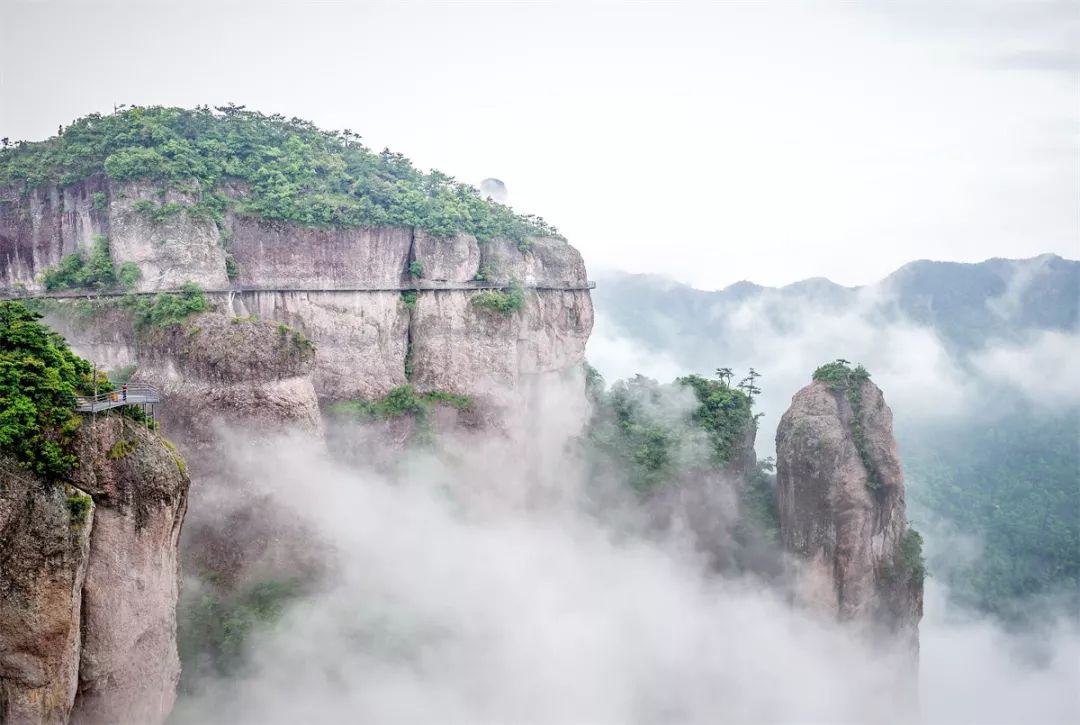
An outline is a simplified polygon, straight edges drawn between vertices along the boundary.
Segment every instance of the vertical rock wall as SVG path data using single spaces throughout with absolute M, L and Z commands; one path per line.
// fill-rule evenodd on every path
M 892 428 L 892 415 L 878 386 L 868 381 L 861 384 L 861 413 L 857 421 L 847 396 L 818 380 L 796 393 L 777 430 L 777 482 L 783 546 L 795 557 L 794 587 L 797 601 L 842 621 L 859 623 L 877 631 L 883 631 L 908 644 L 915 654 L 918 648 L 918 623 L 922 613 L 922 579 L 905 558 L 900 544 L 907 531 L 903 474 Z M 857 447 L 852 429 L 858 425 L 878 481 L 876 490 L 871 490 L 869 474 Z
M 73 515 L 66 498 L 79 493 L 62 485 L 49 485 L 25 473 L 19 473 L 15 462 L 0 458 L 0 722 L 21 725 L 25 723 L 65 723 L 76 696 L 80 656 L 80 632 L 82 592 L 89 557 L 91 527 L 95 514 L 92 504 L 82 515 Z
M 82 427 L 76 446 L 80 465 L 72 480 L 95 499 L 96 509 L 90 540 L 90 552 L 82 595 L 83 640 L 79 667 L 79 688 L 71 721 L 91 725 L 127 722 L 162 723 L 172 708 L 181 666 L 177 653 L 175 608 L 179 592 L 178 543 L 187 504 L 189 480 L 180 457 L 157 434 L 126 418 L 97 416 L 97 420 Z
M 0 723 L 162 723 L 172 707 L 180 668 L 177 654 L 175 610 L 179 585 L 176 548 L 187 503 L 188 478 L 177 454 L 156 434 L 129 420 L 99 416 L 95 425 L 84 424 L 75 443 L 80 466 L 72 475 L 72 485 L 36 480 L 7 461 L 0 462 Z
M 0 189 L 0 285 L 8 291 L 41 289 L 41 274 L 71 252 L 90 249 L 97 234 L 108 237 L 114 264 L 135 263 L 140 269 L 139 291 L 171 290 L 189 280 L 208 290 L 236 290 L 211 294 L 219 310 L 242 317 L 253 315 L 299 328 L 320 350 L 313 379 L 322 399 L 377 398 L 410 381 L 422 389 L 445 389 L 473 396 L 508 395 L 520 376 L 551 373 L 579 366 L 594 319 L 585 268 L 579 253 L 562 239 L 534 238 L 522 246 L 504 238 L 481 242 L 466 233 L 443 239 L 414 228 L 392 227 L 337 229 L 264 222 L 230 212 L 217 223 L 196 209 L 198 194 L 163 188 L 149 182 L 117 183 L 95 176 L 67 187 L 42 187 L 25 196 L 10 189 Z M 49 321 L 60 328 L 76 350 L 107 368 L 140 361 L 131 327 L 116 319 L 76 320 L 57 315 Z M 478 280 L 503 286 L 515 281 L 529 288 L 525 308 L 509 316 L 480 309 L 470 302 L 479 291 L 422 289 L 408 305 L 398 290 L 415 285 L 471 286 Z M 171 204 L 172 213 L 155 215 L 139 207 L 160 210 Z M 226 258 L 232 259 L 232 280 L 227 273 Z M 422 271 L 418 278 L 410 269 L 414 262 Z M 242 202 L 243 190 L 230 192 Z

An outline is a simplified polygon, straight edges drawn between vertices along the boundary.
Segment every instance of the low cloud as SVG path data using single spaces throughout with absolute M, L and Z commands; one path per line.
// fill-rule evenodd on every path
M 905 722 L 898 704 L 902 666 L 890 651 L 868 649 L 846 629 L 792 608 L 780 594 L 751 578 L 710 575 L 702 556 L 675 541 L 636 537 L 586 505 L 587 485 L 573 441 L 578 429 L 561 403 L 569 395 L 535 381 L 534 399 L 552 401 L 542 412 L 531 411 L 528 436 L 488 437 L 461 445 L 450 439 L 446 455 L 410 453 L 406 464 L 392 477 L 334 461 L 316 441 L 288 437 L 259 442 L 225 431 L 234 466 L 329 551 L 322 587 L 249 642 L 250 669 L 234 678 L 203 681 L 175 714 L 177 723 L 410 722 L 470 723 L 609 723 L 818 722 Z M 1077 674 L 1078 639 L 1075 630 L 1055 629 L 1054 639 L 1011 637 L 987 623 L 950 609 L 931 580 L 923 639 L 923 712 L 925 722 L 1068 722 L 1080 715 L 1070 682 Z
M 1005 387 L 1019 392 L 1026 398 L 1045 408 L 1060 410 L 1080 405 L 1080 368 L 1076 365 L 1080 357 L 1080 335 L 1053 331 L 1042 331 L 1023 344 L 1004 344 L 988 347 L 972 355 L 971 362 L 973 367 L 986 383 Z
M 931 326 L 905 317 L 886 288 L 864 288 L 838 299 L 809 286 L 801 297 L 768 288 L 738 303 L 718 302 L 704 315 L 695 310 L 693 324 L 650 308 L 640 314 L 651 316 L 646 326 L 635 317 L 614 318 L 600 310 L 586 355 L 608 380 L 640 373 L 664 381 L 691 372 L 711 376 L 717 367 L 734 367 L 737 378 L 752 366 L 762 373 L 757 409 L 765 414 L 757 445 L 760 455 L 772 454 L 771 434 L 794 394 L 810 381 L 815 367 L 839 357 L 864 364 L 894 410 L 898 426 L 912 428 L 928 423 L 959 422 L 978 408 L 982 415 L 997 408 L 985 404 L 990 397 L 1006 396 L 1056 410 L 1080 404 L 1080 380 L 1073 362 L 1080 357 L 1080 333 L 1042 330 L 1020 340 L 988 339 L 982 347 L 966 352 L 945 341 Z M 1029 274 L 1019 272 L 1005 293 L 990 303 L 995 313 L 1011 319 L 1038 270 L 1038 260 L 1032 260 Z M 651 336 L 660 337 L 656 350 L 642 341 Z

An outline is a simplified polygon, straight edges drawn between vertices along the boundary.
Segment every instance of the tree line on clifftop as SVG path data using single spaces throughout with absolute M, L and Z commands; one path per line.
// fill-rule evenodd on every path
M 498 237 L 510 239 L 525 249 L 530 236 L 560 237 L 558 230 L 538 216 L 516 214 L 510 207 L 481 197 L 476 189 L 439 171 L 421 172 L 404 156 L 385 149 L 377 154 L 360 143 L 360 136 L 351 131 L 327 132 L 302 119 L 259 113 L 234 104 L 212 108 L 131 107 L 110 115 L 91 114 L 75 121 L 54 137 L 38 143 L 4 141 L 0 150 L 0 187 L 14 187 L 26 192 L 46 184 L 70 185 L 101 174 L 115 181 L 148 180 L 163 187 L 190 192 L 199 200 L 187 211 L 222 222 L 224 208 L 262 219 L 311 226 L 356 227 L 382 225 L 411 226 L 444 238 L 465 231 L 483 242 Z M 142 210 L 152 216 L 182 212 L 183 204 L 173 202 Z M 94 206 L 101 209 L 108 200 L 95 194 Z M 227 185 L 244 191 L 226 194 Z

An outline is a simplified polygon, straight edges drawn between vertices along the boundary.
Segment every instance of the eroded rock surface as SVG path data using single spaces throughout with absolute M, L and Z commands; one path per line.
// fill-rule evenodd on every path
M 918 652 L 918 622 L 922 614 L 922 578 L 902 552 L 902 541 L 907 533 L 904 480 L 892 427 L 892 414 L 879 388 L 870 381 L 860 383 L 861 413 L 857 419 L 846 393 L 831 389 L 826 382 L 816 381 L 797 392 L 777 431 L 777 479 L 782 543 L 797 561 L 794 582 L 796 600 L 840 621 L 855 622 L 894 635 Z M 868 471 L 856 444 L 854 426 L 860 427 L 872 470 Z
M 187 504 L 189 479 L 179 455 L 161 436 L 128 419 L 99 417 L 81 428 L 76 446 L 80 464 L 72 480 L 93 497 L 96 507 L 90 538 L 90 554 L 83 587 L 82 606 L 83 639 L 79 668 L 79 689 L 71 719 L 77 723 L 100 724 L 124 722 L 161 723 L 172 709 L 180 668 L 177 651 L 175 609 L 179 591 L 178 542 Z
M 90 531 L 95 514 L 92 503 L 81 513 L 73 513 L 67 499 L 82 494 L 60 484 L 48 484 L 20 471 L 12 460 L 0 459 L 0 722 L 21 725 L 25 723 L 64 723 L 75 699 L 78 682 L 80 646 L 80 623 L 83 585 L 90 551 Z
M 42 273 L 75 251 L 89 252 L 98 237 L 108 238 L 114 266 L 133 262 L 142 273 L 136 288 L 144 292 L 173 289 L 190 280 L 207 290 L 215 309 L 225 314 L 284 323 L 303 331 L 319 348 L 313 380 L 317 395 L 323 400 L 375 399 L 411 380 L 421 390 L 446 389 L 476 397 L 507 395 L 520 376 L 561 371 L 580 365 L 594 318 L 582 255 L 562 239 L 535 237 L 523 245 L 502 237 L 481 242 L 466 233 L 443 239 L 410 227 L 314 228 L 279 222 L 269 223 L 228 211 L 218 224 L 198 210 L 198 195 L 159 187 L 150 182 L 116 182 L 97 175 L 65 187 L 45 186 L 24 194 L 16 189 L 0 189 L 0 281 L 6 291 L 40 291 Z M 144 363 L 129 326 L 102 309 L 73 321 L 58 313 L 50 317 L 76 351 L 106 367 Z M 477 309 L 470 301 L 480 291 L 420 289 L 414 303 L 402 297 L 401 288 L 417 285 L 471 286 L 479 282 L 508 286 L 513 280 L 528 288 L 525 308 L 508 316 Z M 242 200 L 244 189 L 229 187 L 225 193 Z M 414 261 L 423 269 L 419 277 L 412 274 Z
M 180 665 L 177 653 L 175 610 L 179 587 L 177 545 L 186 508 L 189 480 L 178 454 L 156 433 L 129 419 L 99 416 L 95 422 L 87 421 L 78 432 L 75 446 L 79 464 L 67 483 L 43 482 L 0 463 L 0 638 L 0 721 L 7 723 L 162 723 L 173 706 Z

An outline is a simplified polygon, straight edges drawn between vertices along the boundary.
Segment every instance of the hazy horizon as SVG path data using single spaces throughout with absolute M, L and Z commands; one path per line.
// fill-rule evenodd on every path
M 591 268 L 660 273 L 700 288 L 717 289 L 743 279 L 773 286 L 821 276 L 847 286 L 872 283 L 913 259 L 973 262 L 992 257 L 1025 258 L 1048 252 L 1075 258 L 1080 252 L 1080 176 L 1077 171 L 1080 112 L 1080 14 L 1073 3 L 972 0 L 954 3 L 675 3 L 277 2 L 269 7 L 244 0 L 187 3 L 180 14 L 165 0 L 7 0 L 5 17 L 18 31 L 0 51 L 0 135 L 15 139 L 44 139 L 77 117 L 123 104 L 192 106 L 231 103 L 308 119 L 327 129 L 353 128 L 373 149 L 385 146 L 472 184 L 490 176 L 505 180 L 513 207 L 550 219 L 581 250 Z M 51 38 L 49 53 L 36 51 L 43 37 Z

